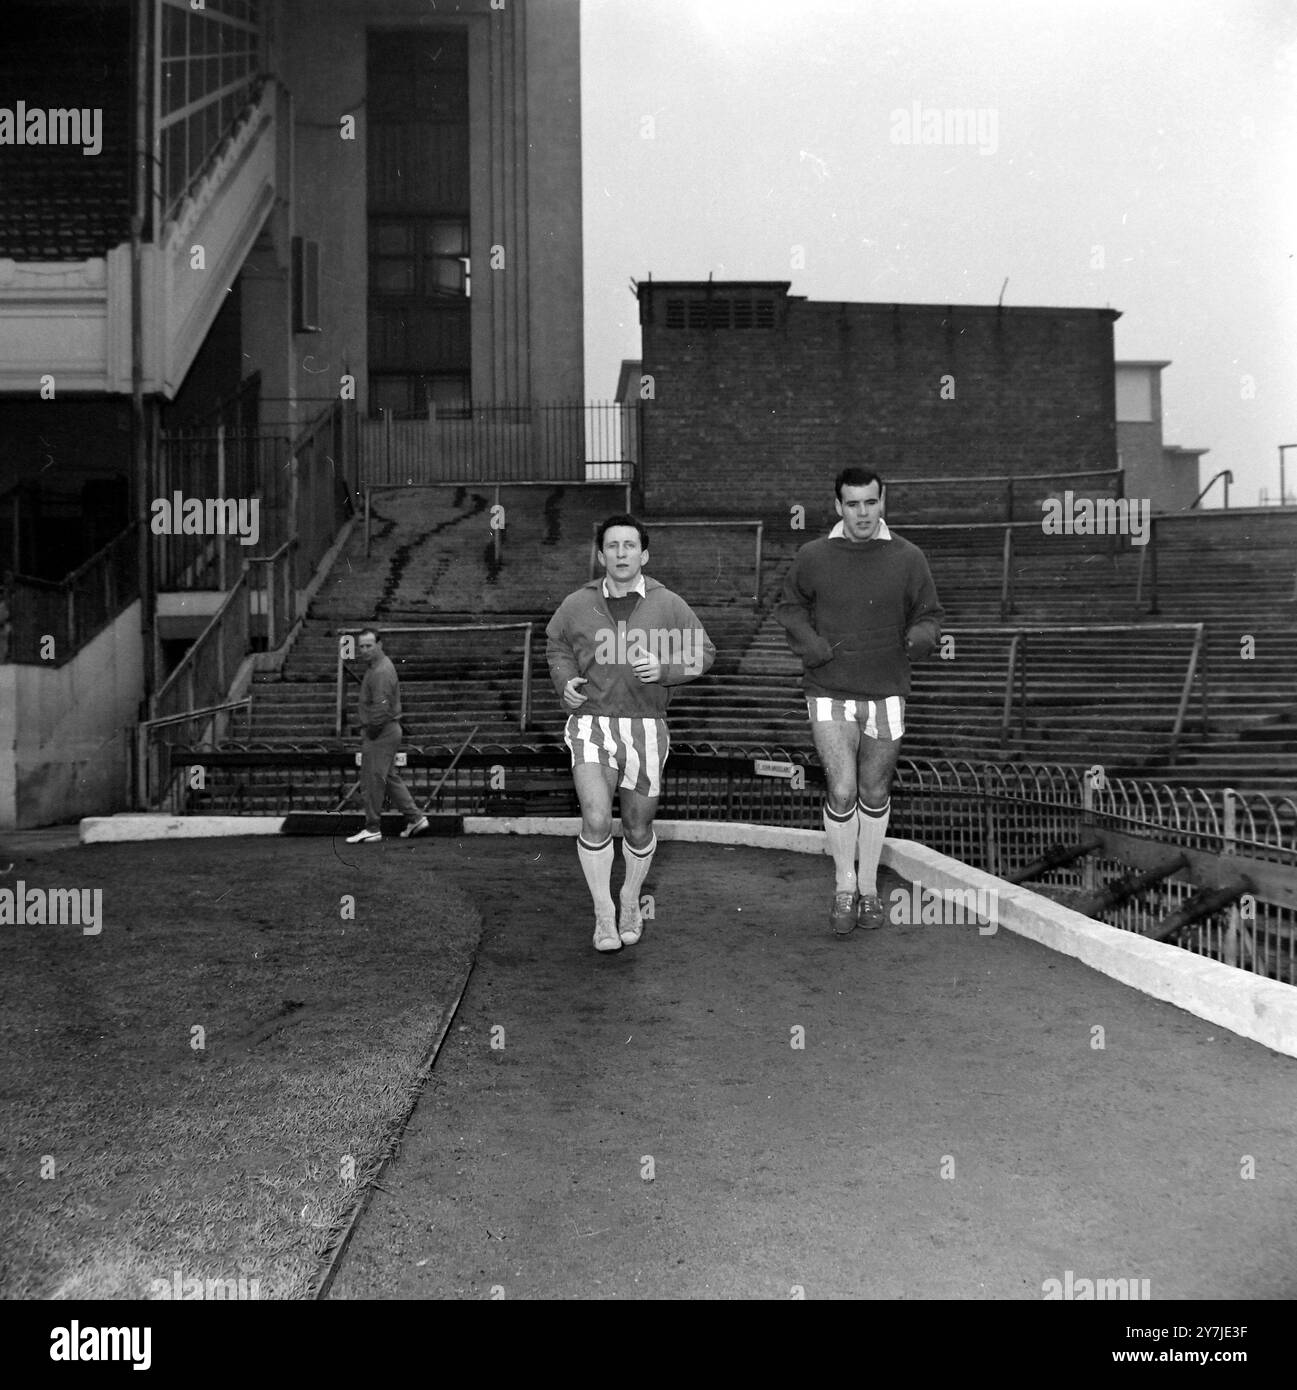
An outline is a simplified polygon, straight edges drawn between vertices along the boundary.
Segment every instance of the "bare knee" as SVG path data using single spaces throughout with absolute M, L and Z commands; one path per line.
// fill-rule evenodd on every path
M 826 797 L 829 807 L 835 814 L 845 815 L 853 808 L 856 798 L 856 789 L 853 783 L 847 779 L 833 780 L 826 783 Z
M 867 779 L 861 779 L 858 794 L 861 804 L 876 810 L 880 810 L 886 806 L 890 793 L 890 776 L 885 778 L 874 777 Z
M 641 850 L 647 847 L 653 838 L 652 821 L 631 821 L 623 817 L 622 825 L 624 840 L 634 849 Z

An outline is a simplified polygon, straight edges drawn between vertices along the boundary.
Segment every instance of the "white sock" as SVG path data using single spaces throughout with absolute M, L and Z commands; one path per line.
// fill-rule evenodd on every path
M 580 836 L 577 843 L 579 857 L 592 897 L 596 913 L 611 913 L 615 910 L 610 889 L 610 880 L 614 856 L 611 832 L 604 842 L 597 846 L 590 845 Z
M 856 808 L 854 804 L 847 812 L 840 814 L 833 811 L 826 800 L 823 806 L 823 817 L 828 847 L 834 861 L 835 871 L 835 892 L 850 892 L 856 889 L 856 875 L 855 866 L 857 833 L 856 820 Z
M 871 808 L 858 801 L 858 850 L 859 866 L 858 875 L 861 895 L 877 895 L 877 873 L 890 815 L 890 797 L 881 808 Z
M 631 898 L 638 904 L 640 891 L 647 876 L 657 844 L 655 835 L 646 848 L 637 850 L 632 847 L 627 839 L 623 836 L 622 845 L 622 855 L 626 872 L 625 881 L 621 891 L 622 898 Z

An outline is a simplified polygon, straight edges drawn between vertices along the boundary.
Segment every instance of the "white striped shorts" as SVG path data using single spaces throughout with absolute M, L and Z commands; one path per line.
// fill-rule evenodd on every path
M 885 741 L 899 740 L 904 734 L 905 696 L 891 696 L 878 699 L 843 700 L 827 697 L 807 696 L 808 714 L 812 722 L 854 722 L 861 725 L 863 734 L 868 737 Z
M 670 744 L 666 723 L 663 719 L 644 717 L 625 717 L 571 714 L 565 726 L 564 741 L 572 756 L 573 768 L 579 763 L 598 764 L 615 769 L 622 774 L 618 785 L 654 798 L 661 795 L 661 774 L 669 753 Z

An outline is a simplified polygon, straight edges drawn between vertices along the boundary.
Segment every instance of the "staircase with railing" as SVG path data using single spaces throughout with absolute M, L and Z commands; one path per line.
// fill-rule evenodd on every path
M 924 547 L 948 613 L 945 652 L 916 665 L 907 718 L 907 755 L 1103 764 L 1109 773 L 1224 784 L 1245 774 L 1262 789 L 1297 785 L 1281 761 L 1272 772 L 1248 757 L 1248 730 L 1267 729 L 1266 752 L 1281 743 L 1297 701 L 1297 638 L 1279 582 L 1258 598 L 1255 578 L 1289 542 L 1268 523 L 1254 522 L 1245 545 L 1225 538 L 1208 553 L 1209 587 L 1181 590 L 1172 580 L 1190 576 L 1203 539 L 1180 546 L 1163 527 L 1158 615 L 1138 590 L 1140 554 L 1125 537 L 1043 536 L 1039 528 L 1018 530 L 1012 553 L 1012 612 L 1001 620 L 1006 590 L 1004 528 L 896 528 Z M 537 636 L 562 597 L 589 573 L 589 526 L 611 506 L 609 497 L 559 488 L 503 493 L 508 523 L 498 554 L 489 523 L 490 490 L 391 492 L 377 509 L 369 558 L 357 536 L 335 566 L 282 673 L 255 682 L 251 718 L 238 742 L 259 756 L 350 758 L 355 740 L 337 725 L 337 631 L 358 623 L 460 625 L 492 620 L 532 621 Z M 767 747 L 806 761 L 812 751 L 797 667 L 771 610 L 802 534 L 766 539 L 760 606 L 740 598 L 752 540 L 702 531 L 689 543 L 649 519 L 651 570 L 692 602 L 718 646 L 718 661 L 707 677 L 673 692 L 671 716 L 675 746 Z M 550 690 L 541 650 L 534 649 L 529 724 L 522 716 L 521 642 L 449 633 L 393 636 L 388 648 L 402 674 L 410 746 L 445 756 L 476 725 L 478 746 L 549 748 L 559 757 L 563 713 Z M 1240 615 L 1263 636 L 1250 662 L 1238 660 Z M 1224 749 L 1220 763 L 1203 760 L 1211 739 Z

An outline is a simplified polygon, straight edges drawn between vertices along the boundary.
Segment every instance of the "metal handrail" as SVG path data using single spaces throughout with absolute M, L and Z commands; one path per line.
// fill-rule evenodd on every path
M 1006 751 L 1013 720 L 1013 692 L 1015 674 L 1019 684 L 1019 736 L 1025 732 L 1026 712 L 1026 638 L 1030 635 L 1113 633 L 1138 633 L 1188 631 L 1194 632 L 1194 642 L 1190 652 L 1168 756 L 1173 762 L 1181 737 L 1193 680 L 1199 669 L 1201 654 L 1203 721 L 1206 728 L 1208 713 L 1208 702 L 1204 637 L 1205 625 L 1200 622 L 1172 622 L 1164 623 L 1077 625 L 1022 625 L 1011 627 L 961 627 L 947 630 L 946 635 L 956 638 L 967 635 L 1011 637 L 1001 721 L 1001 752 Z
M 195 662 L 202 647 L 222 622 L 227 612 L 248 586 L 248 570 L 246 561 L 242 572 L 209 622 L 182 658 L 178 665 L 154 695 L 151 704 L 151 709 L 157 709 L 163 698 Z
M 1217 481 L 1223 479 L 1224 508 L 1229 509 L 1229 487 L 1235 481 L 1232 471 L 1228 469 L 1221 469 L 1213 476 L 1189 505 L 1188 511 L 1195 509 Z
M 533 620 L 501 623 L 401 625 L 388 625 L 377 623 L 338 627 L 333 630 L 338 636 L 373 631 L 380 636 L 390 633 L 492 631 L 521 630 L 525 631 L 522 685 L 520 706 L 519 731 L 525 733 L 530 717 L 530 700 L 533 663 L 532 658 L 532 637 L 535 624 Z M 344 675 L 345 665 L 342 645 L 340 641 L 337 650 L 335 719 L 335 737 L 343 737 Z
M 1169 749 L 1167 753 L 1168 761 L 1173 765 L 1177 757 L 1193 683 L 1198 667 L 1199 657 L 1204 645 L 1205 624 L 1199 623 L 1194 625 L 1196 629 L 1194 642 L 1190 654 Z M 1203 692 L 1204 728 L 1206 723 L 1207 711 L 1205 668 L 1204 664 Z
M 1006 674 L 1005 690 L 1002 713 L 1001 732 L 1001 753 L 1006 752 L 1011 729 L 1014 678 L 1022 634 L 1016 631 L 1011 638 L 1008 668 Z
M 906 477 L 893 480 L 897 486 L 930 485 L 946 485 L 964 483 L 1028 482 L 1096 477 L 1120 476 L 1123 470 L 1119 468 L 1099 469 L 1052 473 L 989 475 L 963 475 L 947 477 Z
M 210 706 L 189 710 L 173 715 L 147 719 L 139 722 L 136 729 L 135 745 L 136 759 L 136 792 L 138 804 L 148 806 L 151 802 L 151 788 L 149 784 L 149 739 L 154 730 L 239 708 L 251 706 L 252 696 L 246 696 L 241 699 Z
M 1012 571 L 1013 557 L 1013 530 L 1011 524 L 1005 526 L 1002 567 L 1001 601 L 1000 605 L 1001 619 L 1006 618 L 1014 609 L 1014 588 Z

